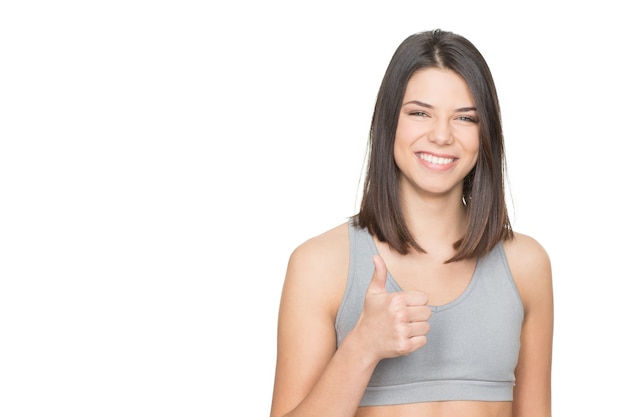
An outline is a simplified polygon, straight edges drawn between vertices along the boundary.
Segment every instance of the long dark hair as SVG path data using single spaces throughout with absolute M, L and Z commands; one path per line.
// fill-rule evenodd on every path
M 409 79 L 418 70 L 426 68 L 438 68 L 453 70 L 466 81 L 473 96 L 478 113 L 480 145 L 477 163 L 464 180 L 463 201 L 467 206 L 468 226 L 464 236 L 453 245 L 457 253 L 448 262 L 485 255 L 500 241 L 512 238 L 513 234 L 507 211 L 504 190 L 504 179 L 506 166 L 500 108 L 495 85 L 489 68 L 483 56 L 469 40 L 457 34 L 438 29 L 411 35 L 403 41 L 395 51 L 380 86 L 372 119 L 368 148 L 368 159 L 360 210 L 354 217 L 357 225 L 366 228 L 382 242 L 386 242 L 395 250 L 405 255 L 411 247 L 420 252 L 425 252 L 419 245 L 407 226 L 400 202 L 398 184 L 399 170 L 394 160 L 393 147 L 402 100 Z

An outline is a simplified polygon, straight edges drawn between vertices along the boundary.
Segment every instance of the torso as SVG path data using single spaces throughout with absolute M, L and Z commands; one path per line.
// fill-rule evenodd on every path
M 449 401 L 445 402 L 417 403 L 375 407 L 360 407 L 354 417 L 435 417 L 508 417 L 512 416 L 512 402 L 490 402 L 468 401 Z
M 420 259 L 400 256 L 393 253 L 384 245 L 377 243 L 377 248 L 387 263 L 389 271 L 404 290 L 421 290 L 429 296 L 429 304 L 434 306 L 446 304 L 458 297 L 465 290 L 472 278 L 476 264 L 476 259 L 463 261 L 444 265 L 426 257 Z M 392 405 L 359 407 L 355 417 L 417 417 L 426 416 L 455 417 L 459 416 L 470 417 L 511 417 L 513 404 L 509 401 L 441 401 Z M 325 283 L 328 287 L 331 302 L 329 306 L 332 319 L 335 319 L 344 293 L 349 265 L 349 249 L 348 226 L 347 222 L 330 231 L 322 237 L 327 243 L 332 242 L 327 248 L 332 250 L 334 256 L 328 258 L 333 265 L 327 265 L 338 274 L 331 277 Z M 421 278 L 416 278 L 415 268 L 419 268 Z M 508 243 L 505 247 L 508 256 Z
M 445 259 L 436 259 L 428 254 L 413 253 L 409 255 L 401 255 L 396 252 L 391 251 L 387 245 L 376 241 L 378 251 L 385 261 L 389 272 L 403 290 L 418 290 L 427 294 L 429 299 L 428 304 L 432 306 L 438 306 L 446 304 L 457 298 L 467 287 L 472 278 L 476 265 L 476 259 L 466 260 L 445 264 Z

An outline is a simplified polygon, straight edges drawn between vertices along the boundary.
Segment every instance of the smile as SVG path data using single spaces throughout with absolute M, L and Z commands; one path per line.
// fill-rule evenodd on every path
M 444 165 L 452 163 L 454 160 L 454 158 L 439 157 L 429 154 L 422 153 L 418 153 L 417 156 L 421 159 L 432 164 L 440 165 Z

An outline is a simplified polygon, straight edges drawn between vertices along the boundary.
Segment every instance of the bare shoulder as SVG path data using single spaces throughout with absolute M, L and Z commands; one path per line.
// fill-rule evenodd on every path
M 311 390 L 322 374 L 336 351 L 337 345 L 334 323 L 346 284 L 349 266 L 349 230 L 347 222 L 303 242 L 294 249 L 289 259 L 281 297 L 278 319 L 278 337 L 276 371 L 271 415 L 284 415 L 289 410 L 293 410 Z
M 349 234 L 348 223 L 346 222 L 307 240 L 295 248 L 290 257 L 285 282 L 285 286 L 307 295 L 307 298 L 312 300 L 316 298 L 320 301 L 325 300 L 324 304 L 332 310 L 339 304 L 347 278 L 349 266 Z
M 551 263 L 549 255 L 543 246 L 535 239 L 528 235 L 516 232 L 513 239 L 505 241 L 503 245 L 512 275 L 526 306 L 533 299 L 544 296 L 551 296 L 552 292 L 552 280 Z
M 550 416 L 551 369 L 554 316 L 554 306 L 552 282 L 551 262 L 547 252 L 539 242 L 530 236 L 515 232 L 513 239 L 504 242 L 504 248 L 512 275 L 522 300 L 524 311 L 524 320 L 520 337 L 521 345 L 515 375 L 516 382 L 514 389 L 513 414 Z
M 311 257 L 317 258 L 321 256 L 325 259 L 330 258 L 331 260 L 338 255 L 341 256 L 337 252 L 345 251 L 348 247 L 349 239 L 348 223 L 346 222 L 335 227 L 307 240 L 295 248 L 291 256 L 292 259 L 305 260 Z
M 550 262 L 548 253 L 540 243 L 532 237 L 528 235 L 516 232 L 513 239 L 504 242 L 504 247 L 509 263 L 516 264 L 523 268 L 524 266 L 531 267 L 535 266 L 544 267 Z

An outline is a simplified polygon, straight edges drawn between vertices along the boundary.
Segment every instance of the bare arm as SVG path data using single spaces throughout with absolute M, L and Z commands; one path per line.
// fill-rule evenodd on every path
M 271 417 L 304 415 L 317 416 L 353 416 L 375 364 L 361 359 L 362 355 L 347 340 L 337 350 L 334 326 L 334 313 L 340 301 L 340 288 L 346 284 L 339 274 L 347 276 L 347 263 L 342 262 L 339 256 L 331 254 L 316 261 L 314 254 L 326 250 L 318 247 L 318 242 L 308 242 L 303 246 L 297 248 L 290 258 L 282 294 L 278 323 L 278 345 L 275 381 Z M 334 283 L 327 278 L 334 274 L 343 284 Z
M 527 236 L 517 234 L 516 238 L 508 252 L 512 272 L 524 303 L 525 317 L 522 329 L 520 354 L 516 371 L 516 384 L 514 390 L 513 413 L 514 417 L 551 417 L 551 374 L 553 331 L 553 295 L 551 265 L 548 255 L 542 247 L 534 240 Z
M 383 290 L 386 271 L 381 258 L 366 297 L 366 305 L 357 325 L 337 349 L 334 322 L 347 279 L 349 256 L 347 227 L 315 238 L 295 250 L 290 259 L 285 280 L 279 313 L 277 358 L 274 391 L 270 417 L 301 416 L 347 417 L 354 416 L 373 370 L 380 359 L 407 353 L 424 345 L 427 328 L 426 318 L 430 317 L 430 309 L 424 306 L 427 298 L 422 293 L 400 293 L 388 294 Z

